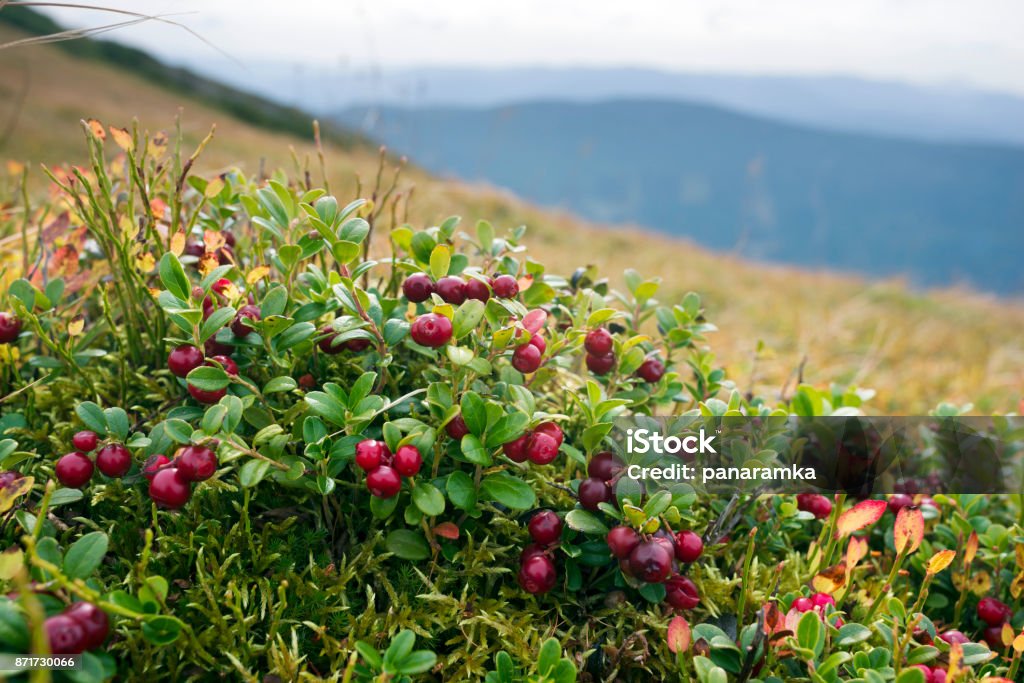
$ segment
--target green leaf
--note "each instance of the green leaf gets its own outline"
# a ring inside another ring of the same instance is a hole
[[[822,628],[822,624],[819,615],[813,611],[809,611],[802,616],[797,625],[797,639],[800,647],[814,652],[815,656],[819,655],[824,644],[824,634]]]
[[[585,510],[579,509],[573,509],[568,512],[565,518],[566,524],[573,529],[588,534],[598,534],[602,536],[607,535],[609,530],[599,517]]]
[[[82,491],[78,489],[61,488],[54,491],[51,496],[49,503],[50,508],[58,506],[77,502],[85,496]]]
[[[472,478],[464,472],[457,470],[449,475],[446,484],[446,488],[449,498],[456,507],[465,510],[470,510],[476,507],[477,495],[475,486]]]
[[[444,496],[438,489],[428,482],[420,482],[412,490],[412,500],[419,510],[428,516],[437,516],[443,513],[445,508],[445,500]]]
[[[227,406],[221,403],[210,406],[205,412],[201,424],[201,429],[208,434],[213,434],[219,431],[224,419],[228,412]]]
[[[868,640],[871,636],[872,632],[868,627],[855,623],[850,623],[843,626],[839,629],[838,636],[836,643],[839,647],[844,647]]]
[[[130,429],[130,425],[128,417],[125,411],[117,406],[103,410],[108,432],[123,441],[127,438]]]
[[[468,299],[455,311],[452,322],[453,328],[453,334],[456,339],[461,339],[470,333],[480,322],[484,315],[486,305],[481,301],[474,299]]]
[[[97,531],[85,535],[78,539],[66,552],[63,563],[64,573],[71,578],[86,579],[99,567],[108,548],[109,541],[107,535],[103,532]]]
[[[102,437],[107,435],[108,429],[106,416],[101,408],[93,402],[89,401],[79,403],[76,407],[75,411],[81,421],[90,429]]]
[[[270,463],[264,460],[258,459],[252,459],[243,464],[239,471],[239,482],[243,487],[250,488],[259,484],[269,471],[270,467]]]
[[[324,392],[317,391],[308,393],[304,396],[304,400],[310,408],[313,413],[340,427],[346,425],[345,411],[345,407],[343,403],[333,396]]]
[[[533,489],[525,482],[504,472],[499,472],[487,476],[481,483],[481,490],[485,497],[513,509],[529,509],[535,505],[536,499]]]
[[[235,309],[229,306],[217,309],[202,323],[199,334],[200,341],[204,342],[215,334],[232,320],[236,313]]]
[[[548,638],[543,643],[540,649],[537,662],[537,670],[540,675],[545,676],[554,668],[561,655],[561,648],[559,642],[554,638]]]
[[[419,561],[428,559],[431,555],[429,545],[421,533],[407,529],[397,529],[388,534],[385,544],[388,550],[404,560]]]
[[[451,248],[445,244],[441,244],[432,249],[430,256],[430,269],[433,276],[436,280],[446,276],[449,270],[451,259]]]
[[[395,672],[399,674],[408,675],[414,675],[428,672],[435,666],[437,659],[436,654],[428,650],[419,650],[409,654],[403,659],[395,664]]]
[[[485,401],[476,393],[472,391],[468,391],[463,394],[460,403],[462,416],[470,433],[478,437],[482,436],[487,427],[487,413]]]
[[[166,289],[179,299],[186,301],[190,298],[190,293],[191,287],[187,276],[178,258],[172,252],[166,252],[159,262],[159,275],[162,283]]]
[[[504,416],[497,421],[487,432],[486,441],[487,448],[496,448],[517,438],[524,433],[529,422],[529,417],[525,414],[517,411]]]
[[[278,393],[291,391],[297,388],[297,383],[294,378],[285,375],[276,377],[267,382],[263,389],[264,394]]]
[[[142,633],[146,640],[155,645],[167,645],[176,641],[180,634],[181,628],[181,624],[176,618],[165,616],[157,616],[143,623],[142,628]]]
[[[374,669],[379,671],[383,665],[383,661],[381,656],[378,651],[369,644],[363,641],[357,641],[354,647],[367,664]]]
[[[463,456],[471,463],[482,466],[488,466],[492,464],[493,460],[478,438],[472,434],[467,434],[462,439],[460,445]]]
[[[927,683],[924,673],[916,667],[904,669],[895,679],[895,683]]]
[[[16,652],[27,652],[29,644],[29,633],[26,620],[22,613],[15,608],[13,601],[0,601],[0,641]]]
[[[164,421],[164,430],[165,434],[176,442],[182,444],[186,444],[190,443],[193,430],[192,426],[183,420],[175,418]]]
[[[188,383],[202,390],[209,391],[215,391],[226,388],[231,383],[230,376],[223,368],[215,366],[201,366],[194,369],[187,375],[186,380]]]
[[[396,662],[400,661],[410,654],[415,643],[415,634],[410,630],[403,630],[394,636],[389,646],[384,653],[383,658],[384,671],[394,671],[394,666]]]

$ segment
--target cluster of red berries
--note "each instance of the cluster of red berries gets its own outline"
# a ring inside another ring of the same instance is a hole
[[[542,336],[538,333],[532,333],[529,341],[525,344],[521,344],[517,346],[512,355],[511,364],[515,369],[524,374],[530,374],[537,371],[542,364],[542,358],[546,348],[546,342]]]
[[[600,327],[592,330],[587,334],[584,340],[584,347],[586,352],[585,361],[588,370],[596,375],[603,376],[615,369],[616,361],[613,336],[608,329]],[[658,383],[664,375],[665,369],[664,363],[654,355],[645,359],[636,371],[636,375],[647,383]]]
[[[599,509],[600,503],[610,503],[614,500],[613,485],[619,474],[624,468],[624,464],[613,453],[605,451],[597,454],[592,457],[587,467],[588,478],[579,483],[578,498],[582,507],[588,510],[595,511]]]
[[[105,612],[97,606],[88,602],[75,602],[60,613],[45,619],[44,626],[52,655],[72,655],[99,648],[105,641],[109,633],[109,620]]]
[[[798,510],[805,512],[809,512],[817,519],[826,519],[832,512],[834,503],[825,496],[820,494],[805,493],[796,495]]]
[[[204,364],[210,366],[218,364],[230,375],[235,376],[239,374],[238,365],[227,355],[215,355],[207,360],[202,351],[193,345],[185,344],[172,349],[168,357],[168,367],[173,374],[184,379],[193,370]],[[215,390],[205,390],[188,383],[187,388],[191,396],[200,403],[209,404],[215,404],[228,393],[226,388]]]
[[[802,613],[814,610],[824,621],[826,608],[830,607],[835,608],[836,604],[834,599],[830,594],[822,592],[816,592],[810,597],[802,596],[795,599],[790,607]],[[835,616],[833,625],[838,627],[843,625],[842,618]]]
[[[689,578],[675,572],[677,562],[687,564],[697,561],[703,552],[703,539],[693,531],[684,530],[674,534],[666,531],[660,531],[650,536],[643,536],[631,527],[620,525],[609,530],[606,541],[612,554],[618,559],[621,571],[626,575],[648,583],[664,583],[666,589],[665,602],[675,609],[692,609],[700,603],[700,595],[695,583]]]
[[[555,460],[563,442],[564,436],[561,428],[555,422],[546,422],[538,425],[518,438],[502,446],[503,453],[510,459],[518,463],[529,461],[538,465],[547,465]]]
[[[0,344],[6,344],[15,342],[20,334],[22,327],[21,320],[13,314],[8,312],[0,312]]]
[[[410,302],[419,303],[427,301],[435,292],[444,302],[458,306],[470,298],[484,302],[488,301],[492,293],[495,297],[508,299],[516,297],[519,292],[518,282],[513,276],[505,275],[489,278],[485,281],[475,278],[464,279],[457,276],[449,276],[439,279],[436,283],[425,273],[416,273],[406,278],[402,285],[403,293]]]
[[[226,265],[235,263],[233,250],[236,244],[236,239],[233,233],[223,229],[220,233],[224,239],[225,244],[211,253],[217,257],[218,261],[221,265]],[[185,242],[184,253],[187,255],[202,258],[207,252],[207,248],[202,239],[190,238]]]
[[[130,469],[132,464],[132,456],[126,447],[119,443],[111,443],[102,447],[95,455],[95,464],[87,455],[97,448],[99,440],[96,433],[87,430],[76,433],[72,439],[72,444],[76,450],[63,455],[55,464],[55,476],[65,486],[72,488],[81,488],[91,480],[95,469],[99,469],[101,473],[108,477],[115,478],[123,477]]]
[[[520,557],[521,566],[518,575],[519,585],[526,591],[533,594],[541,594],[550,591],[557,581],[556,567],[551,557],[551,547],[560,540],[562,529],[562,521],[554,511],[542,510],[533,515],[528,524],[528,530],[533,543],[524,548]]]
[[[414,477],[421,470],[423,459],[417,447],[408,444],[399,447],[393,455],[384,442],[367,439],[356,444],[355,463],[367,473],[366,484],[371,494],[379,498],[391,498],[398,494],[401,488],[401,477]]]
[[[1009,606],[996,598],[986,597],[980,600],[977,606],[977,616],[987,624],[983,636],[984,640],[994,649],[1003,649],[1002,632],[1003,625],[1009,621],[1012,616],[1012,612]]]
[[[931,667],[924,664],[916,664],[912,666],[918,668],[924,675],[924,679],[925,683],[946,683],[947,679],[947,671],[939,666]]]
[[[207,480],[215,474],[218,466],[218,459],[213,450],[202,446],[188,446],[180,449],[172,460],[161,454],[150,456],[142,468],[143,475],[149,480],[149,497],[161,507],[171,509],[179,509],[187,503],[192,493],[191,484]]]

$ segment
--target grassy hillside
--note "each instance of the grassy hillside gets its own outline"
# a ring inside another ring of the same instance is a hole
[[[595,225],[561,213],[541,210],[500,190],[437,179],[414,168],[403,174],[402,188],[415,187],[409,206],[409,220],[416,223],[434,222],[455,213],[471,221],[485,217],[500,225],[528,224],[534,236],[530,242],[552,269],[563,272],[591,262],[618,273],[629,267],[664,276],[664,300],[696,289],[708,300],[710,317],[722,328],[714,342],[731,374],[744,389],[752,380],[771,394],[786,382],[806,355],[805,380],[822,386],[833,380],[875,387],[881,395],[868,406],[878,413],[912,414],[927,410],[941,399],[975,402],[977,412],[1015,409],[1024,379],[1024,308],[959,290],[916,295],[897,282],[870,284],[852,277],[755,264],[703,250],[688,243],[629,229]],[[292,164],[291,147],[300,161],[314,153],[308,140],[248,124],[207,103],[200,102],[107,63],[80,59],[52,45],[4,51],[0,79],[0,132],[16,116],[13,131],[0,148],[0,158],[53,164],[82,161],[84,146],[79,119],[92,116],[108,124],[124,126],[135,116],[149,130],[172,129],[175,114],[181,106],[186,143],[195,145],[215,122],[217,135],[202,157],[200,168],[207,171],[235,165],[255,174],[263,159],[267,168]],[[326,146],[329,179],[333,192],[345,198],[356,193],[356,175],[371,182],[376,169],[376,151],[359,145],[347,149],[330,142]],[[0,25],[0,43],[22,35]],[[760,339],[767,346],[756,365],[752,359]],[[33,172],[34,187],[42,188],[42,173]]]

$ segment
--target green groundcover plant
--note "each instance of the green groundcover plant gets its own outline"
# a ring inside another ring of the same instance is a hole
[[[524,227],[500,231],[484,220],[468,229],[456,217],[423,229],[401,224],[387,184],[379,179],[370,199],[346,202],[313,185],[309,172],[251,179],[236,171],[199,178],[177,139],[86,123],[90,166],[46,169],[55,189],[41,206],[25,195],[3,213],[8,284],[0,309],[0,533],[0,653],[82,654],[79,670],[12,674],[77,681],[130,680],[546,681],[855,681],[913,683],[1018,679],[1023,643],[1024,538],[1017,496],[920,495],[911,481],[888,499],[769,495],[702,497],[685,485],[652,493],[618,485],[623,468],[608,439],[617,418],[652,415],[723,417],[852,414],[870,392],[802,385],[784,400],[745,395],[717,368],[706,337],[714,331],[696,293],[677,301],[658,300],[659,281],[628,271],[619,292],[593,267],[552,274],[526,251]],[[766,449],[755,455],[769,465],[776,454]]]

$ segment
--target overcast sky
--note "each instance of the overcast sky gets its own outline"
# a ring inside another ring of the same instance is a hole
[[[189,13],[174,17],[250,68],[265,60],[347,68],[443,65],[490,66],[632,65],[676,70],[787,74],[840,74],[927,84],[957,83],[1024,94],[1024,0],[614,0],[520,0],[500,3],[487,0],[291,0],[283,3],[255,0],[104,0],[96,4],[150,13]],[[151,23],[118,30],[110,37],[141,46],[171,61],[207,65],[211,71],[243,67],[231,65],[217,52],[175,27]],[[97,26],[113,15],[60,8],[47,10],[65,25]]]

